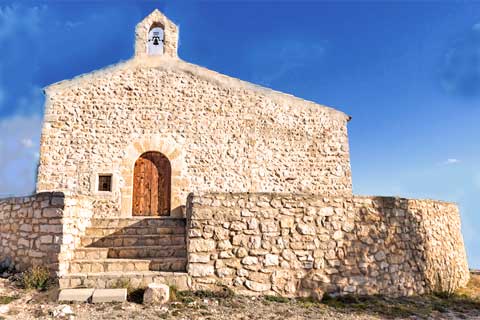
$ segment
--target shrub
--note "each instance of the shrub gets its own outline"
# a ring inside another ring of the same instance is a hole
[[[46,290],[50,282],[50,274],[49,270],[45,267],[41,266],[34,266],[24,273],[22,279],[22,283],[25,289],[29,289]]]

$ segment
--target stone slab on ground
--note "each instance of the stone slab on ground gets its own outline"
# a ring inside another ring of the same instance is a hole
[[[125,302],[127,298],[127,290],[128,289],[125,288],[121,289],[96,289],[93,294],[92,301],[94,303],[115,302]]]
[[[95,290],[96,289],[83,288],[81,289],[64,289],[60,291],[58,299],[59,302],[85,302],[89,300],[92,296]]]

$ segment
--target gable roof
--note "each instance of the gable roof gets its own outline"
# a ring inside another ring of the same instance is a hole
[[[310,105],[327,109],[344,117],[348,120],[351,118],[339,110],[296,97],[292,95],[251,83],[216,72],[203,67],[186,62],[180,59],[177,54],[178,38],[178,29],[176,25],[158,10],[156,9],[139,23],[136,25],[136,33],[135,54],[133,58],[89,73],[83,74],[68,80],[64,80],[50,85],[43,89],[47,93],[68,87],[80,85],[91,80],[133,68],[155,68],[180,71],[192,74],[198,77],[217,84],[224,87],[234,88],[238,88],[257,92],[268,97],[273,100],[279,100],[286,101],[296,104]],[[148,56],[146,50],[146,45],[150,29],[154,24],[159,24],[164,28],[165,32],[164,46],[165,54],[158,56]]]

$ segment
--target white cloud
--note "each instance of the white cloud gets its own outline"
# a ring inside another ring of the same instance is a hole
[[[9,37],[18,35],[19,31],[31,33],[36,33],[39,29],[39,24],[41,20],[42,11],[44,11],[45,7],[21,7],[17,5],[9,5],[7,6],[0,7],[0,41],[5,39]]]
[[[469,98],[480,96],[480,23],[477,23],[465,32],[459,35],[444,52],[443,59],[440,70],[440,82],[444,90],[449,94],[461,96]]]
[[[20,141],[22,145],[26,148],[32,148],[34,145],[34,141],[33,143],[32,139],[28,138],[22,138],[24,139],[20,139],[22,140]]]
[[[0,136],[3,142],[0,146],[0,196],[21,195],[29,194],[34,191],[36,168],[38,159],[36,155],[39,149],[39,141],[42,120],[40,115],[32,115],[28,116],[16,116],[0,119]]]
[[[448,165],[457,164],[461,162],[460,160],[454,158],[450,158],[448,159],[444,162],[443,163],[443,164]]]
[[[480,22],[478,23],[477,23],[471,28],[475,31],[480,32]]]

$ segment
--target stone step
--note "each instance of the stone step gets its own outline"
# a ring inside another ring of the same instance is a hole
[[[186,227],[186,218],[160,217],[155,217],[147,218],[143,217],[141,218],[126,218],[104,219],[91,219],[91,227],[110,228],[119,228],[132,227],[130,228],[139,227],[137,228],[146,227]]]
[[[95,227],[88,227],[85,234],[87,236],[98,236],[121,235],[135,235],[158,234],[173,234],[184,235],[186,230],[184,226],[174,226],[168,227],[148,226],[141,227],[137,226],[133,227],[130,226],[121,228],[117,227]]]
[[[92,260],[99,259],[106,259],[108,258],[109,248],[104,248],[91,247],[87,248],[79,248],[75,249],[74,255],[75,259],[88,259]]]
[[[161,283],[176,287],[179,290],[189,290],[191,287],[191,280],[187,273],[181,272],[141,271],[143,272],[117,272],[87,273],[71,273],[60,277],[59,280],[60,289],[73,288],[117,288],[121,287],[136,288],[144,288],[151,283]]]
[[[186,270],[187,260],[186,258],[179,257],[176,257],[172,258],[155,258],[150,260],[150,270],[157,271],[182,272]]]
[[[81,239],[81,245],[84,247],[120,247],[143,246],[155,246],[184,245],[186,242],[184,235],[166,235],[151,234],[147,235],[112,235],[103,237],[93,236],[83,236]]]
[[[70,263],[69,272],[72,273],[85,272],[83,273],[94,272],[126,272],[145,271],[149,271],[151,262],[150,260],[130,259],[106,259],[84,260],[72,260]]]
[[[137,259],[116,259],[74,260],[70,261],[69,272],[72,273],[80,273],[78,272],[87,273],[92,272],[96,273],[103,272],[126,272],[149,271],[149,270],[156,271],[186,271],[186,257],[170,257],[168,258]]]
[[[182,244],[183,245],[157,246],[142,246],[120,247],[116,247],[108,248],[108,258],[133,258],[137,259],[150,258],[177,257],[186,257],[186,246]]]

